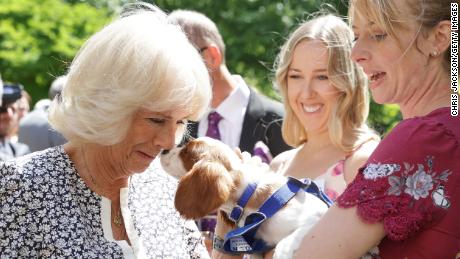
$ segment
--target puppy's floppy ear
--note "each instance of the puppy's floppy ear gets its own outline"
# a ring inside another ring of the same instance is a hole
[[[214,211],[226,201],[228,200],[231,191],[234,186],[233,180],[230,174],[227,170],[221,163],[209,161],[198,161],[186,175],[182,177],[179,183],[175,198],[175,206],[181,215],[187,219],[197,219],[205,216]]]

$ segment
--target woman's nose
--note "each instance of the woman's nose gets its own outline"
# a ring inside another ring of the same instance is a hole
[[[301,95],[306,98],[314,96],[315,92],[315,90],[314,86],[311,81],[306,81],[303,86],[302,89]]]
[[[361,39],[360,41],[359,39],[357,40],[356,40],[351,52],[351,57],[354,62],[360,65],[365,61],[367,61],[369,58],[369,52],[364,46]]]
[[[177,126],[173,126],[169,127],[165,127],[161,132],[161,133],[156,136],[156,145],[160,146],[162,150],[169,150],[173,148],[175,146],[176,142],[176,138]]]

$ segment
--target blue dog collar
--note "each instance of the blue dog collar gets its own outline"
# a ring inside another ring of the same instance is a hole
[[[244,208],[251,197],[257,188],[257,183],[250,183],[246,188],[237,203],[237,204],[232,210],[229,216],[229,219],[235,223],[236,224],[237,224],[243,214]]]
[[[262,253],[273,248],[272,246],[268,246],[264,240],[255,238],[258,229],[262,223],[272,216],[283,207],[301,190],[303,190],[314,195],[323,201],[329,207],[332,203],[330,199],[319,188],[314,182],[309,179],[305,179],[299,180],[289,176],[287,182],[268,198],[262,205],[257,212],[250,214],[246,219],[243,227],[234,230],[227,233],[224,239],[223,250],[228,253],[235,254],[248,253],[246,254]],[[243,194],[244,198],[240,198],[238,205],[234,207],[231,214],[234,214],[231,220],[236,222],[240,219],[244,207],[257,186],[258,185],[250,187],[248,185]],[[242,199],[243,203],[239,203]]]

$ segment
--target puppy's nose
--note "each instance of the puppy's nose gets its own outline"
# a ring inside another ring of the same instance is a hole
[[[165,155],[169,153],[170,150],[167,150],[165,149],[161,151],[161,155]]]

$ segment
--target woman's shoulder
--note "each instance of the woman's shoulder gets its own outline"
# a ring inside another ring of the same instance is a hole
[[[293,158],[299,150],[299,148],[295,148],[297,149],[293,149],[285,151],[276,156],[272,161],[272,163],[275,162],[284,162]]]
[[[365,177],[372,179],[374,174],[378,174],[379,177],[388,176],[397,171],[403,171],[409,167],[418,167],[434,163],[441,171],[456,168],[459,166],[456,162],[456,157],[460,156],[459,134],[460,132],[460,121],[458,118],[452,119],[445,117],[445,110],[441,108],[425,116],[408,119],[402,121],[383,139],[369,158],[363,171]],[[451,123],[452,120],[457,120],[456,126]]]
[[[68,160],[63,152],[62,146],[59,146],[36,152],[7,161],[0,162],[0,185],[10,184],[12,183],[29,182],[33,179],[42,177],[43,176],[52,169],[57,167],[62,168],[70,165],[70,160]]]
[[[274,172],[281,173],[283,168],[285,168],[286,164],[287,163],[293,159],[294,157],[298,152],[300,148],[296,148],[294,149],[288,150],[281,153],[276,156],[270,163],[270,169]]]
[[[424,138],[427,136],[432,138],[438,135],[446,133],[451,137],[459,139],[458,133],[460,130],[460,117],[451,116],[449,108],[440,108],[424,116],[410,118],[404,120],[397,124],[384,140],[389,138],[394,139],[402,138],[412,142],[417,140],[419,138]]]
[[[346,182],[349,183],[353,180],[358,172],[359,168],[361,168],[366,162],[377,147],[379,145],[379,141],[371,139],[363,143],[359,147],[346,157],[344,164],[344,177]]]
[[[450,116],[450,113],[446,116],[446,109],[442,108],[435,111],[425,116],[412,118],[401,121],[382,141],[378,146],[372,157],[377,161],[390,157],[399,157],[401,160],[414,158],[429,155],[435,155],[444,156],[447,154],[454,154],[460,141],[460,118]]]

